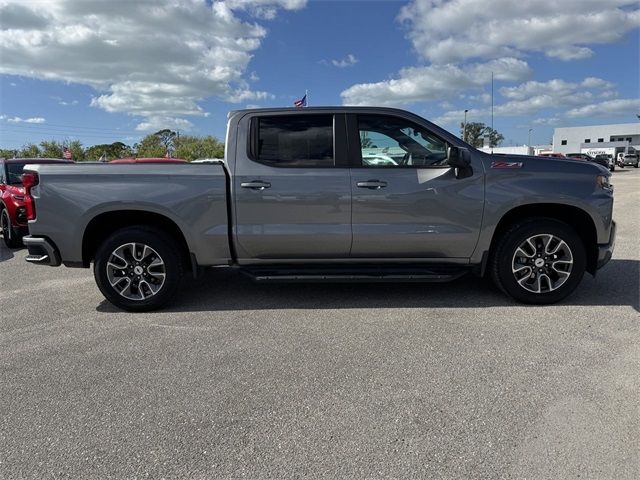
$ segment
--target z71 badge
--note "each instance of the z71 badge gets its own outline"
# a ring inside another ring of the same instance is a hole
[[[493,169],[505,169],[518,168],[522,168],[523,164],[522,162],[516,162],[498,161],[494,161],[491,165],[492,170]]]

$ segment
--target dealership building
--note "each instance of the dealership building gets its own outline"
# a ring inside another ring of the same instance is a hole
[[[615,157],[619,152],[632,153],[640,150],[640,123],[629,123],[625,124],[598,125],[590,126],[556,128],[553,137],[553,152],[564,153],[584,153],[594,156],[598,154],[610,154]]]

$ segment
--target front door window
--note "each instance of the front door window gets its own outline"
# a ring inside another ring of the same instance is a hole
[[[447,144],[443,141],[421,127],[403,119],[388,116],[368,115],[358,115],[358,125],[362,158],[362,166],[369,167],[447,167]]]

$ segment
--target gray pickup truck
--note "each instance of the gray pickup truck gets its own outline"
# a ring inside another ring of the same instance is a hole
[[[135,311],[157,309],[177,293],[183,274],[199,275],[203,267],[226,266],[242,270],[257,280],[304,281],[447,281],[469,272],[491,277],[502,291],[525,303],[556,303],[575,289],[586,270],[593,274],[612,257],[616,227],[612,219],[613,193],[607,169],[581,160],[486,154],[471,147],[443,129],[407,111],[383,108],[324,107],[297,109],[251,109],[229,113],[224,161],[198,164],[78,164],[74,166],[30,165],[24,178],[30,235],[24,239],[29,251],[27,261],[47,266],[93,267],[97,285],[107,299],[120,308]]]

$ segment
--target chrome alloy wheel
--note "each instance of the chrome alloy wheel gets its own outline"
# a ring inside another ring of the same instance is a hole
[[[512,272],[518,284],[527,291],[538,294],[551,292],[562,286],[570,276],[573,266],[573,256],[571,250],[565,241],[551,234],[537,234],[526,239],[515,251],[512,261]]]
[[[107,277],[111,287],[123,297],[135,301],[141,301],[149,298],[157,294],[164,284],[166,276],[165,264],[161,256],[152,248],[142,243],[127,243],[116,248],[111,254],[106,266]]]

